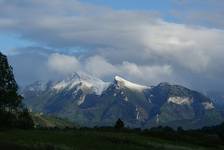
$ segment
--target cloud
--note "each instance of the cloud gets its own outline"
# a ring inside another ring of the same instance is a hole
[[[93,56],[89,58],[85,61],[85,70],[89,73],[90,73],[95,76],[100,77],[100,78],[110,76],[117,73],[118,72],[119,72],[117,68],[113,64],[109,63],[106,59],[100,56]]]
[[[163,22],[151,27],[146,32],[144,40],[146,46],[144,56],[145,54],[158,56],[164,61],[175,63],[172,65],[177,65],[190,70],[194,72],[204,72],[210,69],[211,65],[216,64],[215,62],[218,55],[223,54],[224,45],[222,41],[224,40],[223,31],[221,30],[211,29],[200,27],[193,27],[180,24],[176,24],[172,23]]]
[[[120,75],[125,77],[128,79],[145,84],[149,84],[149,85],[158,83],[158,82],[170,80],[170,78],[173,72],[172,67],[168,65],[137,65],[137,64],[125,61],[119,64],[113,64],[103,57],[98,55],[92,56],[86,58],[81,60],[74,56],[71,56],[63,54],[55,53],[53,53],[48,57],[47,62],[47,66],[52,73],[52,74],[55,73],[61,75],[66,76],[75,72],[85,72],[94,76],[98,77],[102,79],[107,79],[111,81],[115,75]]]
[[[125,61],[120,64],[113,64],[109,62],[104,58],[101,56],[93,56],[85,60],[85,71],[91,74],[100,78],[110,78],[110,81],[115,75],[119,75],[123,76],[132,81],[141,82],[139,83],[151,85],[163,81],[170,80],[170,76],[172,75],[172,70],[171,66],[167,65],[161,65],[163,66],[155,65],[139,65]]]
[[[129,80],[134,80],[134,81],[142,83],[146,83],[149,85],[157,84],[160,82],[167,81],[171,81],[171,78],[170,78],[173,72],[172,67],[168,65],[161,65],[163,66],[155,65],[138,65],[134,63],[127,62],[123,62],[121,66],[119,67],[121,71],[120,71],[122,75],[127,77],[131,79]]]
[[[49,56],[47,64],[50,70],[55,71],[55,72],[63,75],[67,75],[75,72],[78,71],[78,70],[80,66],[78,59],[76,57],[72,56],[65,55],[57,53],[54,53]]]
[[[204,1],[198,0],[173,0],[174,2],[174,6],[177,5],[173,9],[171,13],[174,19],[178,21],[186,24],[206,26],[212,28],[219,28],[224,29],[224,22],[222,18],[223,14],[224,1],[218,0],[202,0]]]
[[[21,38],[27,39],[36,43],[42,47],[48,47],[48,51],[46,55],[45,60],[48,69],[61,75],[68,74],[77,70],[85,71],[99,77],[108,79],[115,74],[123,75],[130,79],[138,82],[151,83],[163,81],[168,81],[187,84],[195,88],[215,88],[216,83],[220,88],[224,88],[224,81],[222,81],[223,69],[224,64],[222,56],[224,55],[224,33],[223,27],[217,26],[212,26],[212,28],[202,23],[193,24],[184,22],[180,23],[168,21],[160,17],[156,16],[149,11],[119,10],[115,10],[107,7],[94,5],[75,0],[70,1],[56,0],[53,2],[42,0],[26,0],[22,1],[12,0],[0,0],[0,32],[17,34]],[[67,49],[79,52],[78,47],[85,51],[74,56],[75,53],[68,53]],[[24,63],[26,69],[33,68],[31,63]],[[21,68],[18,72],[25,71],[14,62],[16,67]],[[207,0],[206,3],[213,4],[211,0]],[[185,20],[186,16],[184,14],[180,16]],[[22,59],[29,59],[26,54]],[[213,87],[209,87],[211,82],[214,82]],[[33,59],[38,63],[43,64],[36,59]],[[14,60],[19,61],[14,55]],[[33,50],[32,54],[37,54]],[[40,68],[39,72],[44,71]],[[187,11],[186,7],[183,11]],[[44,73],[36,73],[36,75]],[[199,4],[199,1],[194,2]],[[214,12],[212,8],[211,12]],[[22,75],[18,77],[22,78]]]
[[[31,83],[38,80],[46,80],[55,79],[54,77],[58,76],[55,74],[54,73],[55,76],[50,72],[46,64],[46,63],[48,59],[48,49],[46,49],[35,47],[30,47],[28,48],[23,48],[15,49],[13,50],[13,54],[8,56],[9,61],[11,65],[12,65],[16,80],[20,86],[23,86]]]

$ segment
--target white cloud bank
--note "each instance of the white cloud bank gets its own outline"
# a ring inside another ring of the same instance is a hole
[[[62,49],[78,47],[89,50],[79,56],[66,56],[66,50],[61,50],[59,54],[51,54],[48,61],[48,67],[61,74],[66,74],[78,70],[83,70],[97,76],[102,78],[120,74],[136,81],[141,82],[151,83],[163,81],[173,81],[177,83],[186,83],[193,86],[209,87],[211,82],[214,83],[213,87],[218,86],[224,87],[224,81],[222,81],[224,61],[223,62],[224,50],[224,31],[220,29],[208,28],[201,26],[194,26],[169,22],[149,12],[145,12],[128,10],[114,10],[110,8],[92,5],[75,0],[71,1],[55,0],[54,2],[42,0],[26,0],[19,2],[16,0],[0,0],[0,31],[11,32],[19,35],[22,37],[53,49]],[[77,59],[82,57],[85,59]]]
[[[104,58],[100,56],[92,56],[86,59],[81,62],[74,56],[69,56],[62,54],[54,53],[49,56],[47,64],[49,69],[61,75],[67,75],[71,74],[75,72],[86,72],[94,76],[101,78],[107,78],[112,77],[116,75],[119,75],[124,76],[130,80],[139,81],[142,83],[149,83],[154,84],[164,80],[166,78],[170,77],[172,74],[172,70],[171,66],[167,65],[160,66],[156,65],[155,66],[143,65],[139,65],[125,61],[121,64],[116,65],[109,62]]]
[[[48,66],[51,70],[56,72],[57,73],[64,75],[67,75],[75,72],[79,69],[80,65],[78,59],[75,57],[70,56],[56,53],[54,53],[50,55],[48,59]]]

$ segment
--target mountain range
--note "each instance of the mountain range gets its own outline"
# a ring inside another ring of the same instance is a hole
[[[48,115],[52,115],[68,119],[82,126],[92,127],[95,126],[112,126],[118,118],[122,119],[127,127],[136,128],[148,128],[156,126],[168,126],[176,128],[180,126],[186,129],[193,128],[197,128],[219,124],[224,120],[222,114],[216,107],[211,99],[204,95],[198,92],[179,85],[172,85],[168,83],[161,83],[155,86],[147,86],[134,83],[127,80],[119,76],[115,76],[113,82],[105,82],[99,79],[83,73],[75,73],[63,80],[56,81],[42,82],[38,81],[22,89],[25,104],[35,112],[40,112]]]

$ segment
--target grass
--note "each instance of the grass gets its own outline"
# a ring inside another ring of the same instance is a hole
[[[41,115],[37,113],[33,113],[32,116],[32,118],[34,122],[35,126],[45,128],[53,128],[55,127],[60,128],[62,129],[68,127],[70,128],[74,127],[74,123],[69,122],[68,120],[64,119],[58,117],[50,116]]]
[[[2,150],[6,149],[7,150],[24,150],[22,149],[29,150],[192,150],[196,149],[201,150],[213,150],[224,149],[224,146],[220,144],[221,145],[208,146],[195,142],[191,142],[183,140],[178,141],[171,139],[167,138],[161,138],[156,136],[152,136],[149,134],[145,135],[140,133],[134,132],[126,132],[100,131],[83,129],[81,130],[68,130],[64,131],[60,130],[14,130],[0,131],[0,149]]]

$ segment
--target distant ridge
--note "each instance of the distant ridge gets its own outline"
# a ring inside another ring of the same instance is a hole
[[[99,79],[83,73],[79,74],[75,73],[75,74],[63,80],[47,83],[38,82],[27,87],[22,90],[27,105],[37,112],[41,112],[52,115],[68,118],[72,121],[77,123],[82,126],[112,126],[119,117],[125,122],[126,126],[133,127],[148,128],[161,125],[175,127],[181,126],[184,128],[197,128],[219,124],[223,121],[221,114],[211,100],[207,97],[200,93],[178,85],[172,85],[168,83],[161,83],[156,86],[147,86],[134,83],[127,80],[119,76],[115,76],[112,83],[105,82]]]

